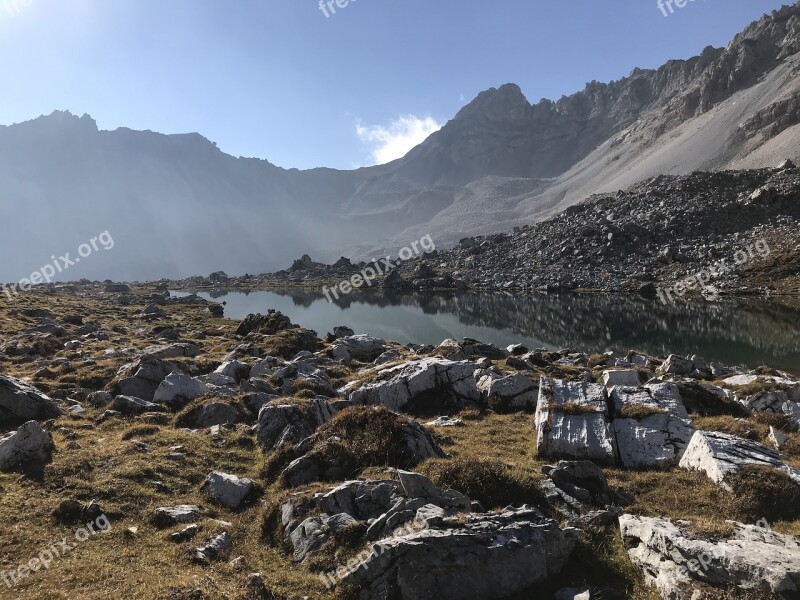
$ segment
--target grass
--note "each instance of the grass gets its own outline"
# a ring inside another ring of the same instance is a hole
[[[344,600],[348,590],[327,591],[311,569],[294,564],[283,548],[279,505],[291,492],[313,493],[328,489],[331,484],[316,484],[291,491],[279,489],[278,470],[268,467],[282,462],[281,451],[262,453],[256,447],[252,416],[242,411],[239,423],[216,436],[177,429],[174,423],[211,398],[202,398],[179,415],[163,415],[173,421],[140,418],[99,420],[106,408],[88,406],[82,416],[67,415],[47,424],[57,446],[52,460],[36,478],[13,473],[0,474],[0,571],[7,571],[27,561],[55,541],[74,534],[75,526],[58,523],[52,513],[64,500],[97,501],[111,522],[111,532],[93,538],[18,584],[10,597],[26,600],[105,600],[122,596],[136,600],[242,600],[251,598]],[[24,344],[33,339],[23,331],[36,321],[20,311],[48,309],[59,319],[75,313],[100,324],[110,340],[87,340],[76,352],[63,349],[63,339],[42,346],[46,359],[68,358],[73,365],[67,369],[51,367],[54,377],[35,384],[56,396],[83,399],[88,392],[108,386],[121,366],[132,361],[145,347],[163,343],[158,332],[167,327],[180,331],[180,340],[196,343],[203,353],[196,359],[202,370],[209,370],[244,341],[235,335],[236,322],[213,318],[202,306],[164,305],[167,316],[151,323],[137,319],[145,304],[140,296],[128,306],[84,288],[70,294],[35,291],[20,298],[15,306],[0,308],[0,324],[5,338]],[[537,486],[545,462],[536,456],[533,417],[522,413],[499,414],[490,410],[471,409],[452,414],[463,419],[466,425],[433,432],[451,459],[429,461],[418,467],[441,485],[450,485],[481,501],[487,509],[539,501]],[[699,473],[680,470],[645,472],[605,469],[611,485],[635,494],[635,503],[624,510],[638,514],[690,520],[696,530],[722,536],[731,529],[725,520],[774,510],[769,502],[787,492],[782,482],[743,473],[738,499]],[[535,589],[525,599],[566,585],[615,589],[636,600],[656,600],[655,592],[645,586],[640,571],[629,561],[616,527],[587,529],[562,575],[552,582],[554,589]],[[406,466],[394,443],[400,420],[384,412],[361,408],[344,412],[322,429],[325,436],[339,436],[342,446],[363,464],[372,464],[361,475],[387,478],[386,465]],[[221,526],[208,519],[200,521],[202,530],[193,541],[174,545],[167,536],[180,527],[159,530],[150,523],[155,507],[195,503],[223,522],[234,540],[233,558],[244,556],[246,566],[239,570],[224,560],[204,567],[191,561],[191,548],[205,542]],[[214,469],[253,479],[264,493],[236,512],[214,504],[200,488],[206,476]],[[755,419],[744,420],[698,401],[694,416],[698,428],[725,431],[767,443],[768,424]],[[300,349],[322,347],[302,330],[291,329],[271,336],[252,332],[247,338],[264,354],[291,358]],[[39,367],[35,358],[0,352],[0,372],[30,379]],[[354,531],[343,534],[333,549],[316,560],[322,566],[353,552],[359,538]],[[365,377],[356,365],[326,368],[337,386]],[[772,513],[774,530],[800,536],[800,521],[792,514]],[[787,464],[800,465],[800,433],[791,433],[782,454]],[[248,573],[262,572],[269,592],[258,597],[246,588]],[[182,446],[183,459],[173,460],[169,456],[175,446]],[[65,325],[70,340],[79,338],[76,325]],[[137,441],[149,445],[149,453],[137,450]],[[571,369],[547,370],[554,377]],[[81,351],[96,359],[91,362],[81,358]]]

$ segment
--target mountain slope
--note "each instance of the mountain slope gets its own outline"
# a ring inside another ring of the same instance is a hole
[[[440,130],[401,159],[386,165],[350,171],[281,169],[263,160],[230,157],[198,134],[168,136],[146,131],[99,131],[93,119],[59,112],[26,123],[0,128],[0,244],[7,258],[0,267],[0,279],[15,281],[107,229],[116,239],[115,249],[92,256],[63,276],[128,279],[184,276],[222,270],[237,273],[279,269],[304,252],[326,260],[345,254],[361,258],[397,248],[429,233],[441,248],[467,235],[501,231],[547,217],[595,193],[612,192],[662,173],[685,174],[700,169],[750,168],[777,164],[782,158],[800,159],[800,5],[792,4],[752,24],[723,49],[708,48],[691,60],[669,62],[657,70],[634,70],[629,77],[606,84],[594,82],[573,96],[530,104],[516,84],[483,91]]]

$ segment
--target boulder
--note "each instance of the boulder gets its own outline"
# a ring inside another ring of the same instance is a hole
[[[0,471],[8,471],[19,468],[23,468],[33,465],[40,466],[49,461],[53,447],[51,436],[35,421],[29,421],[13,432],[8,433],[0,439]]]
[[[638,371],[629,369],[611,369],[603,371],[602,382],[608,388],[615,386],[638,387],[641,383]]]
[[[440,490],[422,475],[402,472],[405,486],[399,480],[364,480],[348,481],[324,493],[308,499],[295,495],[282,505],[282,523],[286,539],[292,547],[295,561],[300,562],[319,551],[343,522],[369,524],[363,540],[374,540],[391,535],[396,528],[415,521],[419,515],[437,519],[443,515],[452,516],[471,512],[471,502],[467,497],[454,490]],[[316,516],[307,517],[312,510]],[[437,507],[441,512],[432,509]]]
[[[266,335],[273,335],[281,331],[288,329],[296,328],[288,317],[277,311],[269,310],[267,315],[257,314],[249,314],[241,323],[236,331],[236,335],[245,336],[254,332]]]
[[[356,360],[362,362],[372,362],[390,348],[383,339],[378,338],[367,335],[351,335],[353,336],[344,337],[337,339],[331,345],[330,353],[333,358],[344,361]]]
[[[614,465],[616,455],[616,442],[607,404],[605,389],[602,385],[583,382],[572,382],[542,377],[539,388],[539,394],[534,422],[537,436],[537,454],[542,457],[559,457],[591,460],[601,464]]]
[[[515,409],[519,410],[534,409],[538,398],[538,384],[524,375],[519,374],[498,378],[490,374],[482,376],[477,383],[477,388],[481,392],[484,402],[488,403],[493,408],[500,408],[510,410]]]
[[[61,410],[52,399],[37,389],[16,378],[5,376],[0,376],[0,427],[14,425],[33,420],[45,420],[55,418],[62,414]]]
[[[546,477],[540,482],[540,486],[549,503],[568,516],[576,516],[596,507],[604,507],[614,502],[616,498],[609,486],[606,476],[600,468],[590,461],[560,461],[557,465],[542,467]]]
[[[686,449],[694,433],[695,429],[682,402],[677,385],[668,382],[648,384],[638,388],[615,386],[610,394],[614,413],[613,425],[618,451],[618,465],[626,468],[637,469],[655,468],[660,469],[667,469],[676,465]]]
[[[217,471],[214,471],[209,474],[204,483],[203,487],[207,492],[215,501],[224,506],[231,509],[236,509],[240,507],[242,503],[253,490],[253,481]]]
[[[785,465],[780,459],[778,453],[754,441],[719,432],[697,431],[693,436],[680,462],[680,467],[690,470],[699,470],[705,472],[711,480],[724,486],[725,477],[746,465],[761,465],[772,466],[784,471],[800,484],[800,471]]]
[[[248,378],[251,369],[249,365],[243,363],[237,360],[232,360],[225,362],[217,368],[214,372],[216,374],[233,379],[237,382]]]
[[[177,372],[169,374],[159,385],[154,394],[153,402],[159,404],[165,404],[173,409],[178,410],[190,402],[210,391],[206,384],[183,373]]]
[[[417,360],[393,367],[376,371],[377,381],[364,384],[354,389],[345,387],[349,400],[355,404],[382,405],[396,411],[406,408],[409,403],[416,402],[428,403],[433,401],[456,408],[480,404],[480,395],[474,375],[477,365],[469,361],[452,361],[434,357]]]
[[[157,359],[184,358],[191,358],[200,354],[200,349],[195,344],[189,343],[174,343],[169,345],[157,346],[152,346],[145,349],[143,354],[150,356]]]
[[[702,539],[667,519],[637,516],[625,514],[619,517],[621,534],[631,560],[642,570],[647,582],[658,589],[663,598],[674,600],[692,600],[703,595],[704,584],[722,588],[735,587],[739,592],[754,591],[767,591],[777,598],[800,598],[800,539],[776,533],[765,527],[730,522],[735,530],[731,538],[714,541]]]
[[[658,368],[656,372],[658,376],[671,375],[689,376],[693,372],[694,368],[693,362],[676,355],[670,355],[662,365]]]
[[[177,365],[150,355],[144,355],[137,362],[122,366],[118,373],[115,386],[120,395],[138,397],[151,403],[159,386],[169,374],[179,370]]]
[[[327,399],[317,398],[306,403],[290,404],[268,404],[260,410],[257,424],[255,428],[259,445],[268,449],[277,448],[285,444],[295,444],[308,437],[316,431],[320,426],[333,418],[335,411]]]
[[[212,427],[216,425],[224,425],[236,423],[238,416],[236,408],[229,404],[220,402],[204,405],[195,419],[195,427],[200,429]]]
[[[344,583],[359,586],[362,600],[384,600],[389,589],[398,600],[415,600],[419,598],[435,598],[443,600],[461,600],[468,598],[499,600],[521,593],[558,575],[568,559],[576,543],[579,531],[575,529],[561,529],[556,522],[545,518],[533,508],[523,507],[516,509],[510,508],[499,514],[490,513],[464,515],[457,519],[444,518],[441,527],[428,527],[417,532],[412,529],[402,530],[395,536],[382,539],[373,545],[369,556],[342,579]]]

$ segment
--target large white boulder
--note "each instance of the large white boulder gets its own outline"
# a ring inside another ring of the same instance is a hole
[[[53,447],[51,436],[35,421],[29,421],[21,426],[18,430],[7,434],[0,439],[0,471],[9,471],[20,467],[24,468],[31,463],[42,464],[49,460]]]
[[[209,390],[208,386],[204,383],[183,373],[177,372],[170,374],[161,382],[154,395],[153,402],[157,404],[165,404],[173,408],[178,409],[199,397],[207,393]]]
[[[800,484],[800,471],[787,466],[781,461],[778,453],[754,441],[718,432],[696,431],[680,462],[680,467],[690,470],[699,470],[705,472],[710,479],[716,483],[724,485],[724,480],[726,476],[733,473],[745,465],[766,465],[778,468],[784,471]]]
[[[535,426],[537,434],[537,454],[543,457],[554,457],[592,460],[599,463],[613,465],[616,459],[616,442],[607,404],[605,388],[601,385],[582,382],[571,382],[541,377],[535,420]]]
[[[334,341],[331,345],[331,356],[337,359],[345,361],[356,360],[363,362],[372,362],[389,348],[383,339],[361,334],[340,338]]]
[[[733,586],[739,590],[767,590],[777,598],[800,598],[800,539],[776,533],[763,526],[732,523],[735,530],[730,539],[714,541],[701,539],[668,520],[624,514],[619,517],[621,534],[631,560],[641,568],[647,582],[658,589],[663,598],[673,600],[691,600],[702,595],[703,583],[722,588]]]
[[[695,429],[682,402],[678,387],[671,382],[648,384],[639,388],[615,386],[610,394],[614,413],[613,425],[619,454],[619,464],[626,468],[637,469],[650,468],[667,469],[677,464],[689,444]]]
[[[376,371],[377,381],[361,385],[355,389],[349,388],[344,389],[349,393],[349,400],[355,404],[382,405],[399,412],[413,401],[432,397],[446,405],[459,408],[480,403],[480,394],[474,374],[479,367],[471,361],[452,361],[433,357],[413,361],[393,367]]]
[[[611,369],[603,371],[602,378],[603,384],[608,388],[615,386],[638,387],[641,383],[640,377],[638,371],[631,369]]]
[[[242,503],[253,490],[253,483],[251,480],[224,473],[217,471],[213,471],[208,476],[204,484],[204,488],[207,492],[215,501],[224,506],[231,509],[236,509],[240,507]]]

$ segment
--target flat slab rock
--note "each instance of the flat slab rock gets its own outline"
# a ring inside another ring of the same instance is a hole
[[[579,531],[571,528],[561,529],[556,522],[543,517],[535,509],[523,507],[518,509],[509,509],[501,514],[474,514],[453,518],[445,518],[439,527],[381,540],[373,545],[370,556],[342,581],[361,586],[360,600],[385,600],[388,591],[397,600],[416,600],[422,598],[434,598],[444,600],[462,600],[466,598],[498,600],[523,592],[557,575],[565,564],[575,545]]]
[[[743,590],[757,590],[771,592],[777,598],[793,599],[800,597],[800,538],[782,535],[758,526],[733,523],[735,531],[729,540],[709,541],[698,538],[667,519],[642,517],[626,514],[620,517],[620,528],[623,541],[633,562],[643,570],[647,582],[658,589],[663,598],[671,600],[692,600],[704,584],[719,587],[735,586]]]
[[[542,377],[540,381],[539,394],[535,417],[535,426],[537,434],[537,451],[539,456],[592,460],[601,464],[614,465],[616,461],[617,447],[604,386],[592,383],[563,381]]]
[[[474,374],[479,367],[472,361],[453,361],[433,357],[413,361],[393,367],[377,371],[378,381],[362,385],[355,389],[345,388],[349,400],[355,404],[382,405],[399,412],[411,402],[433,392],[449,406],[460,408],[480,404],[481,397]]]
[[[713,482],[724,485],[725,477],[746,465],[761,465],[772,466],[784,471],[800,484],[800,470],[794,469],[784,464],[781,460],[777,452],[757,442],[727,434],[716,432],[696,431],[680,462],[680,467],[690,470],[699,470],[705,472]]]

